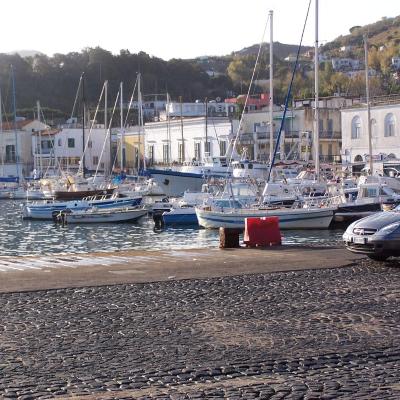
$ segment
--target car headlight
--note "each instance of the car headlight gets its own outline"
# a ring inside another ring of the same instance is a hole
[[[358,221],[354,221],[356,222],[351,223],[347,228],[345,232],[345,234],[351,234],[353,231],[354,226],[355,226]]]
[[[393,223],[384,227],[378,231],[379,233],[388,234],[392,233],[400,227],[400,222],[395,222],[397,223]]]

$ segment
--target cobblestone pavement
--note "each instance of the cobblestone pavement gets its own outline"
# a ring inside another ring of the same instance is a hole
[[[222,398],[269,399],[400,399],[400,268],[394,263],[379,265],[365,260],[354,267],[195,280],[4,294],[0,295],[0,399],[15,399],[81,398],[90,399],[210,399]]]

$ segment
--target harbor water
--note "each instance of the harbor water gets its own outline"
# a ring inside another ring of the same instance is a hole
[[[155,224],[151,218],[146,217],[136,224],[105,224],[71,225],[64,227],[57,225],[50,221],[22,220],[22,201],[2,200],[0,204],[0,256],[16,256],[79,253],[132,250],[136,249],[145,250],[170,250],[218,247],[219,243],[218,231],[193,227],[187,228],[169,228],[156,233],[153,229]],[[283,231],[283,244],[336,245],[341,241],[342,230],[323,230],[313,231]]]

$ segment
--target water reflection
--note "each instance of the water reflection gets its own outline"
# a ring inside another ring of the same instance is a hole
[[[0,201],[0,255],[39,255],[57,253],[76,253],[110,251],[139,249],[144,250],[169,250],[217,247],[219,242],[218,231],[199,229],[194,227],[167,229],[160,232],[153,232],[154,222],[148,218],[144,218],[137,224],[105,224],[83,225],[71,225],[64,227],[55,224],[51,221],[37,221],[21,220],[21,201]],[[287,244],[334,244],[340,241],[342,231],[337,230],[333,231],[283,231],[283,242]]]

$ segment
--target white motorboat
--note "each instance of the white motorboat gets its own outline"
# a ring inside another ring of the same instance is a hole
[[[84,210],[65,210],[60,212],[57,216],[56,220],[64,224],[97,223],[112,223],[131,222],[135,222],[147,214],[147,210],[143,208],[132,208],[128,207],[124,208],[102,209],[99,209],[95,207]]]
[[[256,208],[238,208],[237,203],[234,208],[222,208],[218,209],[210,206],[196,207],[196,214],[198,219],[199,225],[206,228],[215,229],[220,227],[231,228],[245,228],[245,218],[256,218],[274,216],[279,217],[279,227],[282,229],[327,229],[332,220],[335,207],[317,208],[298,208],[294,209],[282,208],[272,208],[268,209]]]

